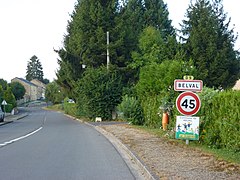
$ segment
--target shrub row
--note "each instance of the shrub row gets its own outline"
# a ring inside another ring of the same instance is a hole
[[[220,92],[213,89],[203,87],[203,92],[199,93],[200,98],[202,103],[200,112],[195,115],[200,117],[200,142],[214,148],[225,148],[237,151],[240,151],[240,91],[232,91],[232,90]],[[139,103],[136,98],[132,97],[124,96],[122,103],[118,107],[119,111],[121,111],[126,118],[126,120],[133,122],[133,124],[143,124],[149,127],[158,128],[162,127],[161,126],[162,111],[158,108],[165,105],[167,101],[168,107],[172,107],[176,99],[177,94],[175,94],[171,100],[166,101],[166,93],[164,99],[161,95],[151,96],[147,96]],[[175,127],[176,115],[180,115],[175,108],[170,109],[170,116],[169,129],[174,129]],[[139,112],[141,112],[141,116],[139,116]]]
[[[212,92],[208,92],[205,96],[211,96],[208,98],[203,99],[203,106],[201,112],[201,141],[206,144],[212,147],[217,148],[224,148],[231,149],[236,151],[240,151],[240,91],[224,91],[216,93]]]

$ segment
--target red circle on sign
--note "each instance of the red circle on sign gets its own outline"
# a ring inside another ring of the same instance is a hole
[[[179,95],[176,100],[176,106],[178,110],[181,114],[190,116],[195,114],[199,111],[201,104],[201,103],[200,99],[198,95],[192,92],[188,91],[186,92],[184,92]]]

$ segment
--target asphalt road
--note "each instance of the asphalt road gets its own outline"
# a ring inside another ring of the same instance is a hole
[[[89,126],[71,119],[58,112],[48,111],[43,110],[37,107],[30,107],[25,111],[29,111],[29,116],[17,121],[5,125],[0,127],[0,179],[9,180],[63,180],[96,180],[94,179],[103,180],[128,180],[135,179],[125,162],[117,151],[107,139],[93,128]]]

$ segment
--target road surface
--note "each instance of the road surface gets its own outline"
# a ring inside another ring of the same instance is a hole
[[[13,180],[17,179],[22,180],[51,180],[78,180],[83,179],[92,180],[96,179],[101,180],[128,180],[135,179],[135,177],[118,152],[107,139],[93,128],[87,125],[75,121],[61,113],[50,111],[45,111],[38,107],[30,107],[27,109],[29,116],[17,121],[1,126],[0,127],[0,179],[9,180]]]

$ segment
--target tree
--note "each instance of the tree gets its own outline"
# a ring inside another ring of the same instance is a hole
[[[129,65],[133,68],[139,68],[154,62],[159,64],[165,60],[173,60],[177,52],[177,46],[178,46],[175,38],[175,36],[173,40],[169,35],[168,37],[168,41],[164,41],[164,39],[162,36],[161,32],[157,29],[151,26],[150,26],[146,28],[145,28],[141,34],[140,34],[138,47],[139,45],[139,52],[133,51],[132,53],[133,61],[134,62]]]
[[[37,56],[33,55],[35,56],[32,56],[28,62],[27,67],[26,78],[29,82],[30,81],[34,79],[37,79],[42,82],[43,82],[43,75],[44,77],[42,65],[40,61]]]
[[[106,35],[107,31],[111,32],[115,23],[114,22],[116,12],[116,8],[118,5],[118,0],[111,0],[107,1],[103,0],[82,0],[77,2],[79,3],[75,6],[75,9],[71,16],[71,19],[68,23],[67,34],[64,38],[64,46],[62,49],[55,51],[59,54],[60,58],[59,62],[60,68],[57,73],[57,77],[59,78],[59,83],[66,84],[63,86],[71,90],[74,88],[74,85],[79,78],[81,78],[83,71],[82,64],[84,64],[88,67],[92,67],[97,68],[102,65],[106,65],[106,52],[107,48],[106,41]]]
[[[135,84],[138,78],[139,69],[137,67],[142,66],[148,61],[155,59],[160,62],[165,59],[173,59],[172,55],[175,54],[177,43],[175,35],[175,31],[168,17],[169,13],[168,12],[167,5],[161,0],[129,0],[123,9],[122,15],[118,18],[124,19],[121,29],[120,27],[122,36],[119,38],[125,41],[122,45],[121,48],[126,50],[121,52],[126,52],[124,57],[125,65],[128,67],[127,72],[132,71],[132,76],[134,76],[129,78]],[[172,46],[164,50],[165,47],[170,46],[168,45]],[[175,52],[170,52],[170,49],[174,51]],[[150,56],[151,60],[148,59]],[[116,24],[119,25],[119,23]]]
[[[4,92],[2,86],[0,84],[0,103],[2,103],[3,99]]]
[[[64,98],[63,92],[61,91],[61,87],[55,82],[57,81],[54,81],[50,83],[46,86],[46,90],[45,95],[47,101],[51,101],[54,105],[55,104],[62,102]]]
[[[151,26],[154,27],[159,30],[164,40],[167,41],[167,37],[170,36],[175,36],[175,30],[171,24],[173,22],[168,18],[169,14],[167,6],[167,4],[165,4],[163,0],[144,0],[144,6],[145,10],[144,15],[145,27]]]
[[[6,80],[2,79],[0,79],[0,85],[2,86],[3,90],[6,90],[8,86],[8,84]]]
[[[9,87],[6,88],[8,89],[4,91],[4,96],[3,94],[4,101],[5,99],[8,104],[9,107],[11,104],[12,107],[16,107],[17,105],[15,97],[13,93],[12,92],[11,88]]]
[[[240,67],[239,66],[239,61],[237,58],[237,53],[234,49],[234,45],[236,38],[234,35],[233,29],[229,29],[230,19],[227,19],[227,15],[224,13],[223,9],[222,0],[197,0],[195,4],[191,4],[188,9],[186,14],[187,20],[183,21],[182,29],[184,48],[187,54],[188,58],[193,60],[194,64],[198,70],[198,78],[203,80],[205,84],[209,87],[217,87],[221,86],[225,88],[230,87],[235,83],[239,76]]]
[[[107,70],[106,67],[101,67],[97,69],[92,68],[88,68],[84,73],[84,77],[78,81],[78,85],[76,89],[76,99],[80,114],[90,118],[101,117],[106,120],[112,119],[112,112],[115,111],[116,106],[121,102],[122,91],[122,87],[121,78],[116,71],[111,69]]]
[[[46,84],[50,83],[49,79],[45,78],[44,78],[42,82],[45,84]]]
[[[18,82],[13,82],[8,85],[11,87],[12,92],[16,99],[17,100],[18,100],[22,99],[25,94],[26,91],[23,85]]]

